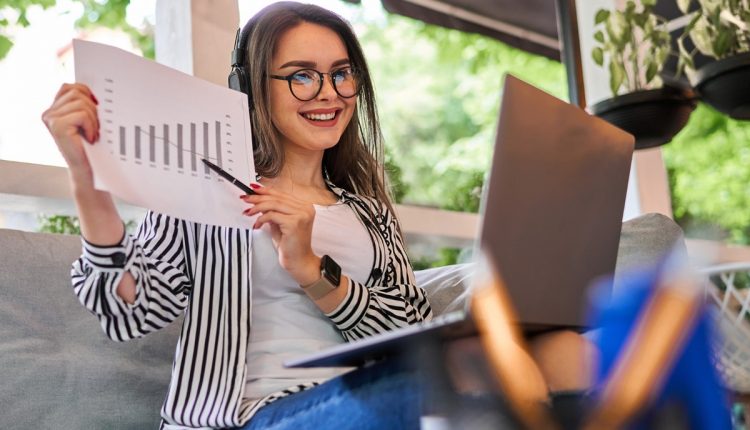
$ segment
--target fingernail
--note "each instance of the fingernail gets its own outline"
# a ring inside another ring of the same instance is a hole
[[[253,225],[253,230],[254,230],[258,229],[258,227],[257,223]]]
[[[94,103],[98,105],[99,103],[96,97],[92,94],[91,95],[91,99],[92,99]]]
[[[251,183],[249,184],[252,189],[257,190],[263,187],[260,184],[256,183]]]

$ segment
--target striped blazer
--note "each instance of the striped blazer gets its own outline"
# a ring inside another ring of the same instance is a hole
[[[273,400],[305,389],[316,384],[296,386],[254,402],[242,398],[245,385],[247,350],[251,325],[251,230],[200,224],[149,211],[134,237],[126,234],[119,244],[112,246],[97,246],[84,240],[82,255],[72,266],[72,284],[79,301],[99,319],[103,331],[113,340],[122,341],[140,337],[166,326],[184,312],[185,316],[175,354],[171,379],[161,413],[163,427],[211,428],[240,426],[247,422],[257,409]],[[326,315],[349,341],[430,319],[432,312],[424,293],[416,284],[395,216],[385,205],[371,198],[365,198],[329,184],[333,192],[357,214],[371,237],[374,254],[369,280],[362,284],[349,280],[349,292],[339,307]],[[136,279],[136,298],[133,304],[126,303],[114,292],[126,270]]]

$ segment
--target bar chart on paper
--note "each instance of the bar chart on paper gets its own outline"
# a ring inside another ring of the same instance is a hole
[[[118,157],[121,161],[177,173],[195,176],[202,175],[208,178],[215,177],[199,159],[204,158],[218,165],[231,173],[236,172],[232,120],[231,114],[224,114],[222,118],[185,122],[159,123],[155,121],[139,124],[124,124],[118,121],[116,101],[116,83],[111,78],[105,78],[105,98],[101,101],[100,116],[102,123],[101,132],[104,142],[112,155]]]
[[[130,203],[193,221],[231,226],[247,226],[247,218],[242,218],[236,189],[207,168],[200,160],[204,157],[241,180],[248,182],[255,177],[252,157],[249,118],[246,95],[201,80],[118,49],[104,45],[76,40],[74,44],[76,67],[76,80],[89,86],[99,101],[98,110],[101,137],[98,143],[85,146],[94,172],[96,187],[108,191]]]

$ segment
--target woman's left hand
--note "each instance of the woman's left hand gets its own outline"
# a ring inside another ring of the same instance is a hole
[[[253,205],[242,213],[248,216],[260,215],[252,228],[257,229],[266,224],[269,225],[273,242],[277,249],[279,256],[279,264],[301,285],[306,285],[316,281],[320,276],[319,266],[320,258],[313,253],[311,246],[312,229],[315,213],[313,205],[284,192],[252,183],[251,186],[257,194],[253,195],[247,195],[240,197],[246,202]]]

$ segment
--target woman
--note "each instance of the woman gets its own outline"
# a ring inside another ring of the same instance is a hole
[[[109,193],[93,189],[93,176],[82,145],[99,141],[97,98],[82,84],[63,85],[43,119],[68,164],[83,237],[83,256],[73,264],[73,287],[81,303],[98,317],[106,334],[119,342],[139,337],[164,327],[184,313],[181,335],[176,348],[171,381],[161,413],[164,428],[378,428],[418,428],[423,400],[418,377],[406,366],[392,361],[343,374],[339,369],[284,369],[281,362],[348,341],[431,319],[431,310],[423,291],[416,285],[385,185],[381,161],[382,148],[373,90],[363,53],[350,27],[339,16],[316,6],[284,2],[264,8],[243,28],[234,57],[241,59],[230,76],[250,98],[254,156],[260,181],[250,184],[258,194],[240,197],[247,203],[248,227],[244,229],[202,225],[149,211],[135,236],[127,235]],[[542,371],[533,384],[539,400],[545,402],[547,389],[562,391],[581,388],[578,353],[559,353],[579,348],[580,337],[567,333],[539,338],[531,352]]]
[[[83,235],[83,256],[73,264],[73,289],[83,305],[98,317],[107,336],[119,341],[140,337],[166,326],[184,312],[185,317],[174,360],[172,378],[162,412],[164,428],[236,427],[259,428],[270,426],[271,402],[313,387],[341,371],[283,369],[282,360],[431,318],[431,309],[422,290],[416,286],[383,179],[381,142],[372,85],[362,51],[350,27],[337,15],[313,5],[277,2],[258,13],[243,31],[251,63],[243,69],[252,88],[254,151],[259,182],[251,184],[258,194],[242,197],[248,205],[248,229],[239,229],[197,224],[149,211],[135,236],[127,235],[110,195],[94,189],[92,171],[83,151],[84,139],[94,145],[100,137],[95,95],[82,84],[63,85],[43,119],[68,164]],[[412,410],[410,423],[398,422],[398,426],[411,426],[420,413],[412,403],[403,407]],[[325,386],[310,391],[324,393]]]

